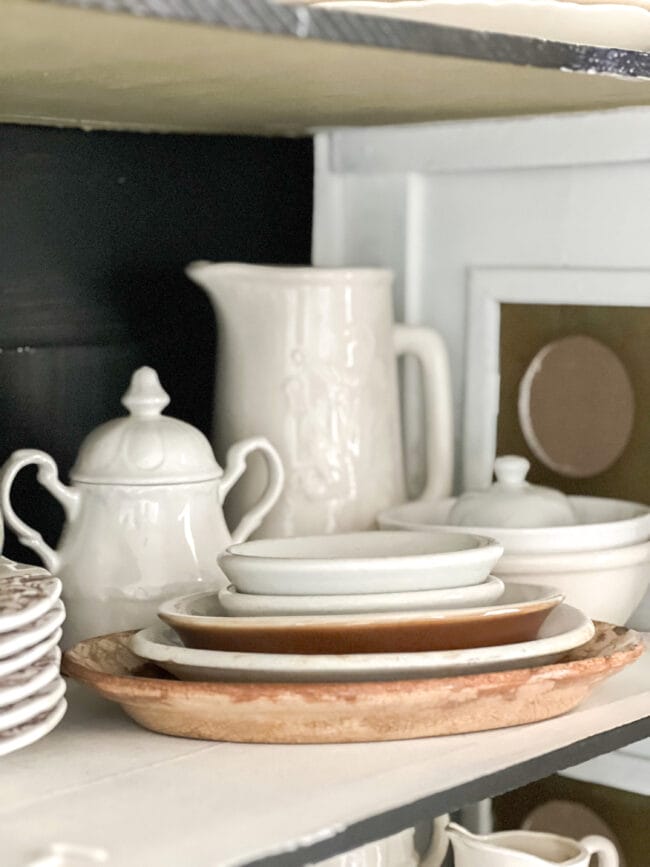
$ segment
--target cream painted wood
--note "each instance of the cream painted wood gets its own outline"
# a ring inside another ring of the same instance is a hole
[[[532,3],[525,0],[499,0],[489,3],[434,0],[343,0],[306,0],[319,7],[401,19],[505,33],[586,44],[633,48],[644,51],[650,46],[650,20],[644,0],[625,0],[605,5],[601,2],[558,2],[554,0],[536,0]]]
[[[77,8],[73,1],[3,0],[0,36],[0,121],[148,131],[301,133],[319,126],[417,122],[451,118],[583,110],[650,103],[650,85],[645,58],[595,51],[522,43],[517,37],[492,38],[468,30],[451,38],[443,28],[432,24],[403,40],[409,50],[394,50],[400,23],[372,18],[362,26],[341,26],[339,13],[322,10],[274,10],[272,2],[177,3],[95,2],[113,11]],[[594,12],[576,8],[575,17],[589,19]],[[178,20],[158,20],[151,12],[176,16]],[[622,13],[635,19],[646,14],[638,9]],[[640,27],[632,27],[634,39],[644,38]],[[515,54],[519,66],[501,61]],[[140,14],[116,13],[130,7]],[[339,32],[349,43],[334,41]],[[597,74],[603,68],[620,74]],[[387,47],[373,47],[375,39]]]
[[[60,727],[33,748],[2,759],[3,797],[0,807],[0,833],[3,867],[21,867],[54,842],[107,851],[109,867],[178,867],[179,863],[200,867],[233,867],[264,856],[286,853],[339,835],[355,823],[560,748],[648,715],[650,704],[650,654],[646,653],[639,661],[603,684],[587,702],[575,711],[557,719],[518,728],[473,735],[374,744],[288,747],[219,744],[157,736],[136,727],[119,709],[71,684],[69,691],[70,708]],[[399,831],[401,826],[387,824],[377,837]]]

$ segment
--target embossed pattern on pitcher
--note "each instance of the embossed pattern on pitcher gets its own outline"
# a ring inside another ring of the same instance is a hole
[[[352,320],[352,304],[343,304],[345,324],[336,334],[331,322],[314,341],[303,327],[308,311],[302,309],[294,321],[296,342],[288,351],[288,375],[282,384],[286,402],[288,454],[284,458],[289,479],[284,498],[288,515],[299,515],[305,500],[320,503],[327,533],[346,525],[345,509],[357,497],[363,484],[367,487],[368,479],[359,479],[359,472],[369,458],[377,473],[373,476],[374,501],[390,502],[394,496],[395,484],[384,449],[372,448],[378,443],[392,442],[391,455],[400,450],[399,441],[382,404],[382,392],[390,381],[391,372],[378,351],[374,332],[366,323]],[[303,294],[297,305],[302,308],[309,302]],[[370,431],[375,433],[369,443],[364,441]],[[360,463],[360,456],[365,449],[366,459]]]

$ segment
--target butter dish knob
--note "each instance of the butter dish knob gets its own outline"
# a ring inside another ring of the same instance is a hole
[[[526,484],[526,477],[530,467],[530,462],[524,457],[512,455],[507,455],[496,458],[494,466],[495,475],[498,483],[508,487],[520,487]]]

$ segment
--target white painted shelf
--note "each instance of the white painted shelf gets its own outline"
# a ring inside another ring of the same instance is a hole
[[[602,685],[584,705],[566,716],[533,725],[483,733],[412,741],[361,745],[283,746],[240,745],[176,739],[146,732],[127,719],[119,708],[72,684],[69,691],[70,709],[62,725],[42,742],[1,760],[0,836],[3,867],[24,867],[35,854],[54,841],[103,847],[111,854],[110,867],[163,867],[267,864],[285,867],[320,859],[546,775],[645,737],[650,733],[650,652],[636,663]]]
[[[388,124],[450,119],[597,109],[650,104],[650,55],[640,51],[560,42],[304,6],[285,6],[262,0],[3,0],[0,33],[0,121],[120,129],[201,132],[248,132],[294,134],[325,126]]]

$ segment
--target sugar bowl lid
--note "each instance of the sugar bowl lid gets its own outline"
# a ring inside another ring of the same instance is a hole
[[[198,429],[187,423],[161,413],[171,400],[162,387],[156,371],[149,367],[142,367],[134,372],[128,389],[122,398],[122,403],[130,413],[101,425],[88,435],[82,444],[70,476],[76,482],[103,484],[146,485],[174,484],[203,481],[219,477],[223,474],[207,439]]]
[[[564,494],[557,490],[528,483],[525,479],[531,464],[524,457],[508,455],[499,457],[495,461],[494,470],[497,481],[484,491],[467,493],[459,497],[449,513],[448,523],[456,526],[525,528],[566,526],[578,524],[578,518],[570,501]]]

